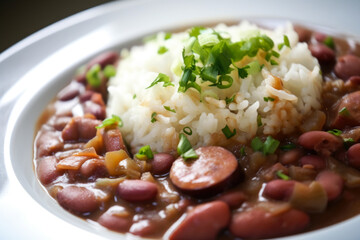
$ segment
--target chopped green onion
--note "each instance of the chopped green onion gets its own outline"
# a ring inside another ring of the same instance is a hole
[[[266,102],[270,101],[274,101],[275,99],[271,97],[264,97],[264,101]]]
[[[103,70],[104,75],[108,78],[112,77],[116,75],[116,70],[114,66],[112,65],[106,65],[104,69]]]
[[[323,43],[328,47],[332,49],[335,49],[335,45],[332,37],[331,36],[327,36],[324,40]]]
[[[183,130],[184,133],[188,135],[192,135],[192,129],[189,127],[184,127]]]
[[[163,82],[163,87],[174,86],[174,84],[170,81],[170,77],[162,73],[159,73],[155,80],[151,83],[152,84],[145,89],[147,89],[152,87],[157,84],[161,82]]]
[[[342,131],[337,129],[333,129],[328,131],[327,132],[332,134],[336,136],[340,136],[342,133]]]
[[[346,107],[343,107],[339,112],[340,115],[345,116],[350,116],[350,113]]]
[[[212,33],[206,33],[208,34],[204,34],[198,35],[198,40],[201,47],[205,46],[207,47],[217,45],[215,44],[219,43],[219,41],[218,36]]]
[[[291,48],[289,39],[288,39],[287,35],[284,35],[284,42],[278,45],[278,49],[281,50],[284,46],[288,46],[286,47]]]
[[[102,81],[101,80],[100,71],[101,73],[101,66],[99,64],[95,64],[87,71],[86,75],[86,79],[89,84],[93,87],[98,87],[100,86]]]
[[[171,38],[172,37],[172,33],[166,33],[164,37],[165,40],[167,40]]]
[[[136,156],[135,157],[141,160],[153,159],[154,157],[153,153],[149,145],[145,145],[147,146],[144,146],[140,148],[138,153],[134,155]]]
[[[284,151],[288,151],[293,149],[297,147],[296,146],[294,143],[291,143],[287,144],[280,146],[280,149]]]
[[[156,117],[157,113],[155,112],[153,112],[151,116],[151,123],[153,123],[157,121],[155,117]]]
[[[227,96],[225,100],[226,104],[229,104],[234,101],[234,99],[236,95],[234,95],[230,98],[227,98]]]
[[[190,30],[189,35],[192,37],[198,37],[199,34],[200,36],[201,31],[204,30],[205,30],[205,28],[200,26],[195,26],[197,27],[194,27]]]
[[[179,143],[177,147],[177,151],[180,156],[186,161],[188,159],[194,159],[198,158],[198,156],[195,151],[192,147],[191,144],[184,133],[180,133],[179,138]]]
[[[260,151],[262,150],[264,145],[262,141],[261,141],[259,137],[254,137],[256,138],[253,138],[251,142],[251,146],[254,151]]]
[[[118,116],[114,115],[113,114],[111,118],[107,118],[104,120],[103,121],[100,125],[96,126],[96,129],[104,128],[112,125],[118,125],[116,126],[121,127],[123,126],[123,122],[121,118]]]
[[[161,55],[167,52],[168,50],[169,49],[164,46],[160,46],[157,52],[157,53]]]
[[[137,96],[135,93],[133,96],[133,98],[134,100]]]
[[[236,130],[235,128],[232,132],[229,128],[227,124],[222,130],[223,133],[227,139],[229,139],[235,135],[236,135]]]
[[[260,115],[258,115],[257,118],[257,125],[258,127],[262,126],[262,120]]]
[[[254,61],[249,63],[250,64],[246,65],[250,67],[246,70],[249,75],[253,75],[259,73],[261,70],[261,66],[257,60]]]
[[[254,151],[261,151],[264,155],[273,154],[276,150],[278,147],[280,143],[279,141],[275,139],[270,136],[268,136],[264,143],[259,139],[261,138],[256,137],[252,140],[251,145]]]
[[[278,170],[277,172],[276,170],[276,174],[280,179],[285,180],[290,180],[290,177],[283,173],[282,170]]]
[[[355,142],[353,138],[344,138],[344,140],[343,138],[344,142],[348,143],[352,143]]]
[[[240,155],[242,156],[246,156],[245,146],[242,146],[240,150]]]
[[[165,110],[166,109],[168,111],[175,113],[176,113],[176,110],[174,109],[172,109],[168,106],[163,106]]]
[[[278,62],[274,61],[276,60],[271,59],[270,62],[271,65],[278,65]]]

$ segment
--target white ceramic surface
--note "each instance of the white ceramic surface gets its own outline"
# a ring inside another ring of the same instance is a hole
[[[32,162],[32,147],[35,125],[38,117],[46,105],[61,88],[65,86],[77,67],[93,56],[103,51],[111,49],[118,50],[131,44],[145,35],[161,30],[175,29],[184,26],[222,21],[234,21],[242,19],[275,18],[279,21],[288,20],[309,25],[320,25],[338,32],[360,36],[360,1],[311,1],[307,0],[281,1],[260,0],[256,1],[244,0],[188,0],[180,1],[158,0],[142,0],[113,2],[82,12],[35,33],[12,47],[0,55],[0,188],[0,239],[99,239],[103,238],[122,239],[126,237],[80,219],[62,209],[42,188],[35,177]],[[292,237],[285,239],[358,239],[360,235],[360,216],[325,229]],[[274,19],[268,23],[274,23]]]

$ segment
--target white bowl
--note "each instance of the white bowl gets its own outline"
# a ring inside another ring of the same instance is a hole
[[[287,20],[311,26],[320,26],[338,32],[360,36],[359,18],[360,1],[325,1],[271,1],[265,0],[255,1],[217,0],[192,0],[176,1],[157,0],[153,1],[130,1],[112,2],[83,12],[61,21],[34,34],[0,54],[0,122],[1,126],[0,133],[1,154],[0,163],[0,235],[2,239],[60,239],[69,238],[94,239],[105,238],[116,239],[135,238],[128,235],[118,234],[92,223],[81,219],[65,211],[47,193],[41,186],[35,176],[32,161],[34,132],[38,117],[57,92],[69,82],[77,67],[96,54],[110,49],[115,50],[137,43],[144,36],[157,31],[175,29],[187,26],[218,22],[232,22],[246,19],[255,21],[266,18],[269,26]],[[283,239],[357,239],[360,234],[360,217],[355,217],[342,223],[320,230]]]

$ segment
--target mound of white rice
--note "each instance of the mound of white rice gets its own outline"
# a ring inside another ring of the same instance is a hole
[[[188,137],[193,146],[214,145],[224,145],[228,141],[221,130],[227,125],[232,132],[236,128],[236,135],[230,138],[244,144],[257,134],[274,135],[279,133],[288,134],[303,128],[303,124],[307,118],[320,109],[321,87],[322,79],[318,62],[311,54],[306,43],[298,43],[298,37],[291,24],[286,25],[272,31],[261,29],[247,22],[243,22],[235,26],[219,25],[213,28],[218,32],[228,34],[233,42],[243,40],[261,34],[267,34],[275,43],[274,49],[280,53],[280,57],[276,60],[279,65],[272,65],[264,60],[264,55],[259,52],[255,58],[246,57],[235,65],[241,67],[256,59],[264,65],[260,72],[242,79],[234,69],[230,74],[234,81],[231,87],[227,89],[220,89],[216,87],[209,87],[209,82],[202,83],[199,78],[196,82],[201,85],[202,93],[190,88],[184,93],[178,92],[179,82],[181,78],[183,62],[182,52],[189,39],[188,32],[172,34],[171,38],[165,39],[165,33],[158,33],[155,39],[141,46],[135,46],[128,50],[123,50],[121,54],[122,58],[118,66],[116,76],[110,80],[109,88],[108,115],[116,114],[122,118],[124,124],[121,129],[127,142],[131,145],[132,151],[136,152],[141,146],[150,145],[153,150],[159,151],[170,151],[176,149],[179,139],[179,135],[185,126],[191,128],[193,134]],[[160,72],[169,76],[174,86],[163,87],[163,82],[150,88],[146,89],[154,80]],[[284,34],[288,37],[291,47],[284,47],[279,51],[277,45],[284,42]],[[159,54],[158,49],[164,45],[168,50],[163,54]],[[234,100],[230,104],[226,104],[225,99],[235,95]],[[276,101],[265,101],[264,97],[270,97]],[[164,106],[174,111],[165,110]]]

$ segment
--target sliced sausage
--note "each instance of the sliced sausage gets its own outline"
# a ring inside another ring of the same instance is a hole
[[[230,230],[236,237],[248,239],[259,239],[280,237],[288,235],[295,234],[305,229],[309,223],[310,219],[308,215],[301,211],[295,209],[291,209],[287,211],[280,213],[274,214],[269,212],[264,209],[260,208],[254,208],[244,212],[235,213],[232,218],[232,221],[230,225]]]
[[[357,91],[346,95],[341,98],[339,102],[338,107],[335,112],[336,116],[333,121],[331,125],[334,128],[340,129],[344,129],[346,127],[351,127],[360,125],[360,91]]]
[[[67,209],[74,212],[81,213],[91,212],[96,210],[99,206],[99,202],[96,198],[95,194],[90,190],[84,187],[70,186],[68,186],[58,191],[57,195],[57,199],[60,205],[66,209]]]
[[[334,172],[328,170],[324,170],[317,175],[316,180],[322,185],[325,190],[327,194],[329,202],[330,201],[336,199],[340,196],[343,190],[344,186],[344,181],[341,177],[341,176]]]
[[[103,139],[106,152],[115,151],[117,151],[121,149],[127,151],[123,140],[122,135],[119,129],[117,128],[113,128],[115,129],[110,129],[105,131],[103,135]]]
[[[101,121],[95,119],[84,117],[75,117],[71,119],[71,120],[65,127],[62,131],[62,137],[64,141],[87,141],[96,136],[96,131],[97,131],[95,127],[101,124]]]
[[[330,155],[337,150],[342,146],[342,142],[341,138],[337,137],[334,135],[330,133],[322,131],[311,131],[309,132],[304,133],[298,138],[298,143],[305,148],[308,149],[314,150],[320,154],[325,156],[329,156]]]
[[[40,182],[45,185],[50,183],[63,174],[63,171],[59,170],[56,168],[56,164],[57,162],[56,157],[52,156],[48,156],[50,157],[41,158],[43,159],[38,160],[37,172]]]
[[[358,56],[352,55],[348,55],[342,56],[338,58],[337,62],[334,69],[336,75],[340,78],[346,81],[347,80],[351,77],[354,76],[360,76],[360,59]]]
[[[184,220],[180,224],[172,233],[169,238],[171,240],[180,240],[189,239],[204,240],[208,240],[217,239],[218,233],[228,225],[230,221],[230,211],[228,205],[221,201],[215,201],[196,206],[194,209],[190,210],[188,214]]]
[[[117,195],[121,198],[127,201],[136,202],[140,202],[151,201],[155,199],[158,192],[158,189],[156,184],[154,183],[142,180],[126,180],[124,181],[118,185],[117,190]]]
[[[170,172],[170,178],[173,184],[184,193],[198,197],[208,197],[216,194],[239,182],[242,176],[239,171],[238,161],[232,153],[222,147],[214,146],[207,147],[197,148],[196,153],[199,157],[198,159],[184,161],[180,156],[172,165]]]
[[[121,232],[127,232],[129,229],[132,223],[132,219],[130,218],[129,217],[127,213],[122,207],[118,206],[113,206],[100,216],[98,220],[98,223],[105,227],[114,231]]]
[[[173,162],[175,161],[175,159],[172,154],[166,153],[156,153],[158,154],[154,154],[154,157],[151,163],[151,172],[156,175],[161,175],[165,174],[169,172]]]

